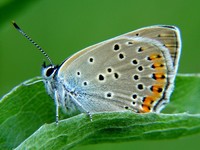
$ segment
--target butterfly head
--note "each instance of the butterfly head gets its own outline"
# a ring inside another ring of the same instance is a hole
[[[46,80],[50,80],[54,78],[56,74],[56,72],[58,68],[58,66],[52,65],[53,64],[46,66],[46,65],[45,61],[42,66],[42,77]]]
[[[54,98],[54,94],[56,86],[56,76],[58,68],[58,66],[52,65],[53,64],[46,66],[46,65],[45,61],[42,66],[42,73],[43,81],[45,85],[47,91],[49,95],[53,98]]]

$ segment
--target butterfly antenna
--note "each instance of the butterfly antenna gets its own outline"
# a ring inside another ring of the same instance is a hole
[[[44,50],[35,42],[20,28],[14,21],[12,23],[17,30],[24,36],[32,43],[41,51],[48,60],[49,61],[52,66],[53,64],[50,58]]]

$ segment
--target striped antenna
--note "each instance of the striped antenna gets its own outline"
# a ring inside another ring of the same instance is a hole
[[[52,66],[53,64],[50,58],[44,50],[35,42],[22,30],[21,29],[14,21],[12,23],[17,30],[24,36],[32,43],[41,51],[48,60],[49,61]]]

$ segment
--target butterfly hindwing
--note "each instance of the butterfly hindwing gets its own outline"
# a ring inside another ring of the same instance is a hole
[[[169,101],[169,97],[172,91],[173,85],[171,82],[173,82],[176,72],[178,56],[180,54],[179,35],[174,27],[154,26],[156,27],[143,28],[106,41],[82,50],[64,62],[58,72],[58,77],[62,79],[62,83],[67,91],[74,93],[71,98],[71,100],[79,103],[83,109],[91,113],[109,111],[120,111],[131,110],[135,112],[142,112],[159,111],[163,105]],[[173,46],[170,47],[170,42]],[[178,44],[175,46],[172,44]]]

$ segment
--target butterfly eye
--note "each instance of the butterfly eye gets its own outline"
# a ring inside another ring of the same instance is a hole
[[[48,68],[46,72],[46,76],[48,77],[51,76],[55,69],[56,68]]]

